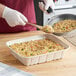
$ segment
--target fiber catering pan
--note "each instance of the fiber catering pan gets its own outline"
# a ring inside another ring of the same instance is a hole
[[[51,19],[49,20],[48,25],[50,25],[53,26],[55,22],[56,23],[62,20],[67,20],[67,19],[76,20],[76,15],[73,14],[60,14],[60,15],[53,16]],[[61,32],[57,33],[57,32],[54,32],[53,34],[57,35],[57,36],[62,36],[62,35],[65,35],[68,34],[69,32],[60,33]],[[72,31],[69,31],[72,32]],[[75,29],[76,30],[76,29]],[[73,31],[74,31],[74,30]]]

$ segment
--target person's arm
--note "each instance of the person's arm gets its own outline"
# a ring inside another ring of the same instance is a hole
[[[10,8],[1,4],[0,5],[0,17],[4,18],[10,27],[14,27],[18,25],[22,25],[25,26],[26,22],[28,22],[27,18],[21,13],[18,11]]]
[[[0,16],[1,18],[5,7],[4,5],[0,4]]]

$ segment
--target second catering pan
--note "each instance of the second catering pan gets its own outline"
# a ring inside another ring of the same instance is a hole
[[[56,23],[60,21],[69,19],[72,20],[76,20],[76,15],[72,14],[61,14],[59,15],[54,16],[49,20],[48,25],[49,25],[53,26],[55,22]],[[67,35],[68,33],[76,31],[76,29],[74,30],[73,30],[69,32],[58,33],[56,32],[52,33],[58,36]]]

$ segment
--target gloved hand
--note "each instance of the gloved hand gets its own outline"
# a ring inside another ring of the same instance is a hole
[[[10,27],[15,27],[17,25],[23,25],[23,27],[26,23],[24,22],[28,22],[27,18],[22,14],[19,12],[10,8],[6,7],[5,6],[2,16],[2,18],[4,18]]]
[[[53,10],[55,6],[53,0],[43,0],[43,2],[39,2],[39,6],[42,11],[45,12],[46,12],[46,9],[47,11],[50,6]]]

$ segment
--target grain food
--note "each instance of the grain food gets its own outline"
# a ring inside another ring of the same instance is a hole
[[[63,20],[58,22],[53,25],[54,31],[57,32],[68,32],[73,30],[76,29],[76,20],[72,20],[68,19],[69,20]]]
[[[45,25],[44,27],[43,25],[42,31],[47,32],[45,33],[50,33],[54,32],[54,30],[51,26],[47,25]]]
[[[37,55],[44,54],[50,52],[56,51],[64,49],[64,47],[60,45],[60,44],[53,41],[49,39],[39,39],[41,40],[28,41],[29,42],[16,43],[12,45],[9,46],[17,53],[24,57],[36,56]]]

